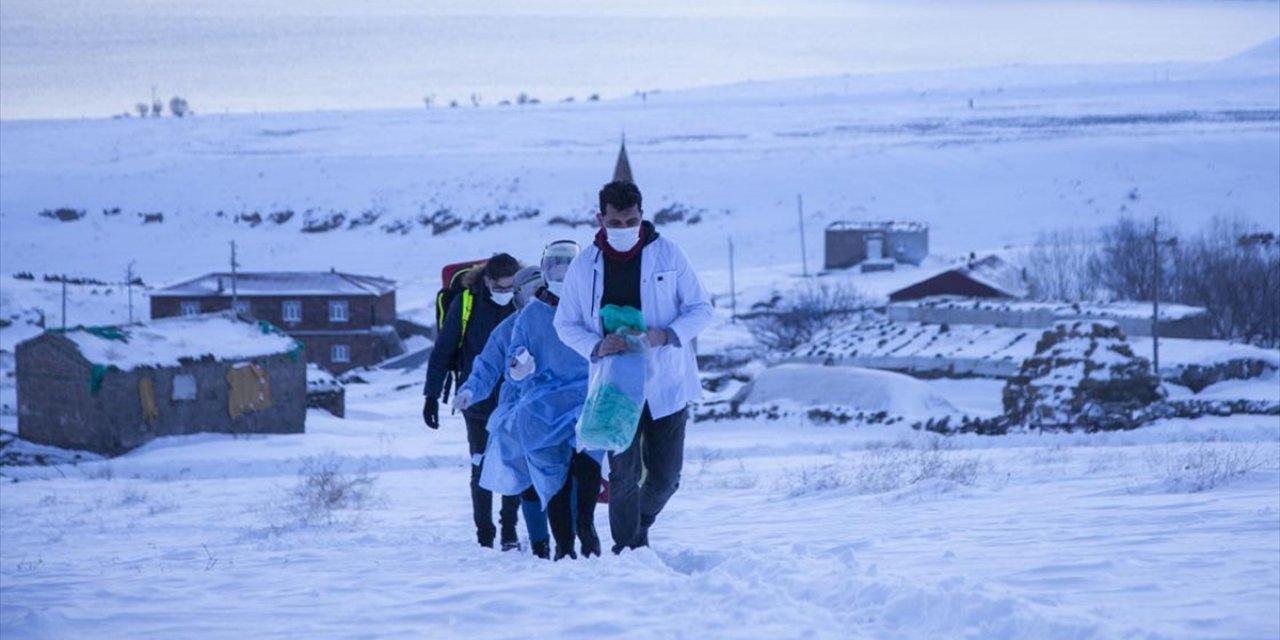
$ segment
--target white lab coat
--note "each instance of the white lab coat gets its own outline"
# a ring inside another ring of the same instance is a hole
[[[646,378],[645,399],[655,420],[679,411],[702,396],[693,341],[713,320],[713,309],[706,291],[682,250],[665,237],[660,236],[642,250],[640,287],[642,314],[649,329],[671,329],[679,339],[680,347],[669,344],[653,349],[651,365],[654,369]],[[562,342],[588,359],[603,336],[603,329],[599,314],[603,292],[604,258],[602,251],[593,244],[582,251],[569,266],[554,321],[555,328]],[[592,362],[593,377],[598,363]]]

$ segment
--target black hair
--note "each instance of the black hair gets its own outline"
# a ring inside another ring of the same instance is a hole
[[[514,276],[521,268],[520,262],[510,255],[505,253],[498,253],[491,257],[485,264],[483,271],[485,276],[493,280]]]
[[[619,211],[627,209],[633,206],[642,209],[642,193],[634,183],[623,181],[614,181],[605,185],[599,192],[599,215],[604,215],[606,211],[606,205],[611,205]]]

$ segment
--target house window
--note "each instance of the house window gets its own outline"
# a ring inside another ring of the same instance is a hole
[[[194,316],[200,314],[200,301],[182,301],[180,304],[180,312],[182,316]]]
[[[297,323],[302,321],[302,305],[300,301],[284,301],[282,308],[282,318],[285,323]]]
[[[177,374],[173,376],[172,385],[172,401],[184,401],[195,400],[197,397],[197,387],[195,377],[190,374]]]
[[[236,300],[233,306],[234,313],[248,315],[251,313],[251,306],[249,301],[245,300]]]
[[[331,362],[336,363],[345,363],[350,362],[350,347],[346,344],[336,344],[331,346]]]
[[[348,322],[348,305],[347,301],[329,301],[329,318],[331,322]]]

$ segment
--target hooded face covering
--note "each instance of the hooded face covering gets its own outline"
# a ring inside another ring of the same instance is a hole
[[[637,225],[633,227],[617,228],[606,227],[605,230],[607,243],[614,249],[619,252],[626,252],[633,248],[639,240],[641,227]]]
[[[569,240],[559,240],[548,245],[544,250],[540,265],[547,290],[558,298],[563,288],[563,284],[569,265],[578,254],[580,250],[576,242]]]

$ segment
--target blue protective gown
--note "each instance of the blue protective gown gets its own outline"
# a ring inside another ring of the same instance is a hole
[[[587,360],[560,340],[553,324],[555,308],[535,298],[516,317],[508,349],[507,363],[522,346],[532,355],[536,366],[535,373],[521,382],[521,391],[513,409],[511,422],[525,462],[525,468],[545,508],[550,500],[564,485],[570,469],[570,461],[576,446],[575,427],[587,394],[589,368]]]
[[[470,375],[457,392],[470,391],[473,398],[487,398],[495,385],[503,381],[497,404],[488,421],[489,438],[484,455],[484,462],[479,482],[481,487],[502,495],[518,495],[532,484],[513,427],[513,412],[525,383],[503,378],[507,368],[509,348],[517,314],[513,314],[494,327],[482,352],[473,361]]]

